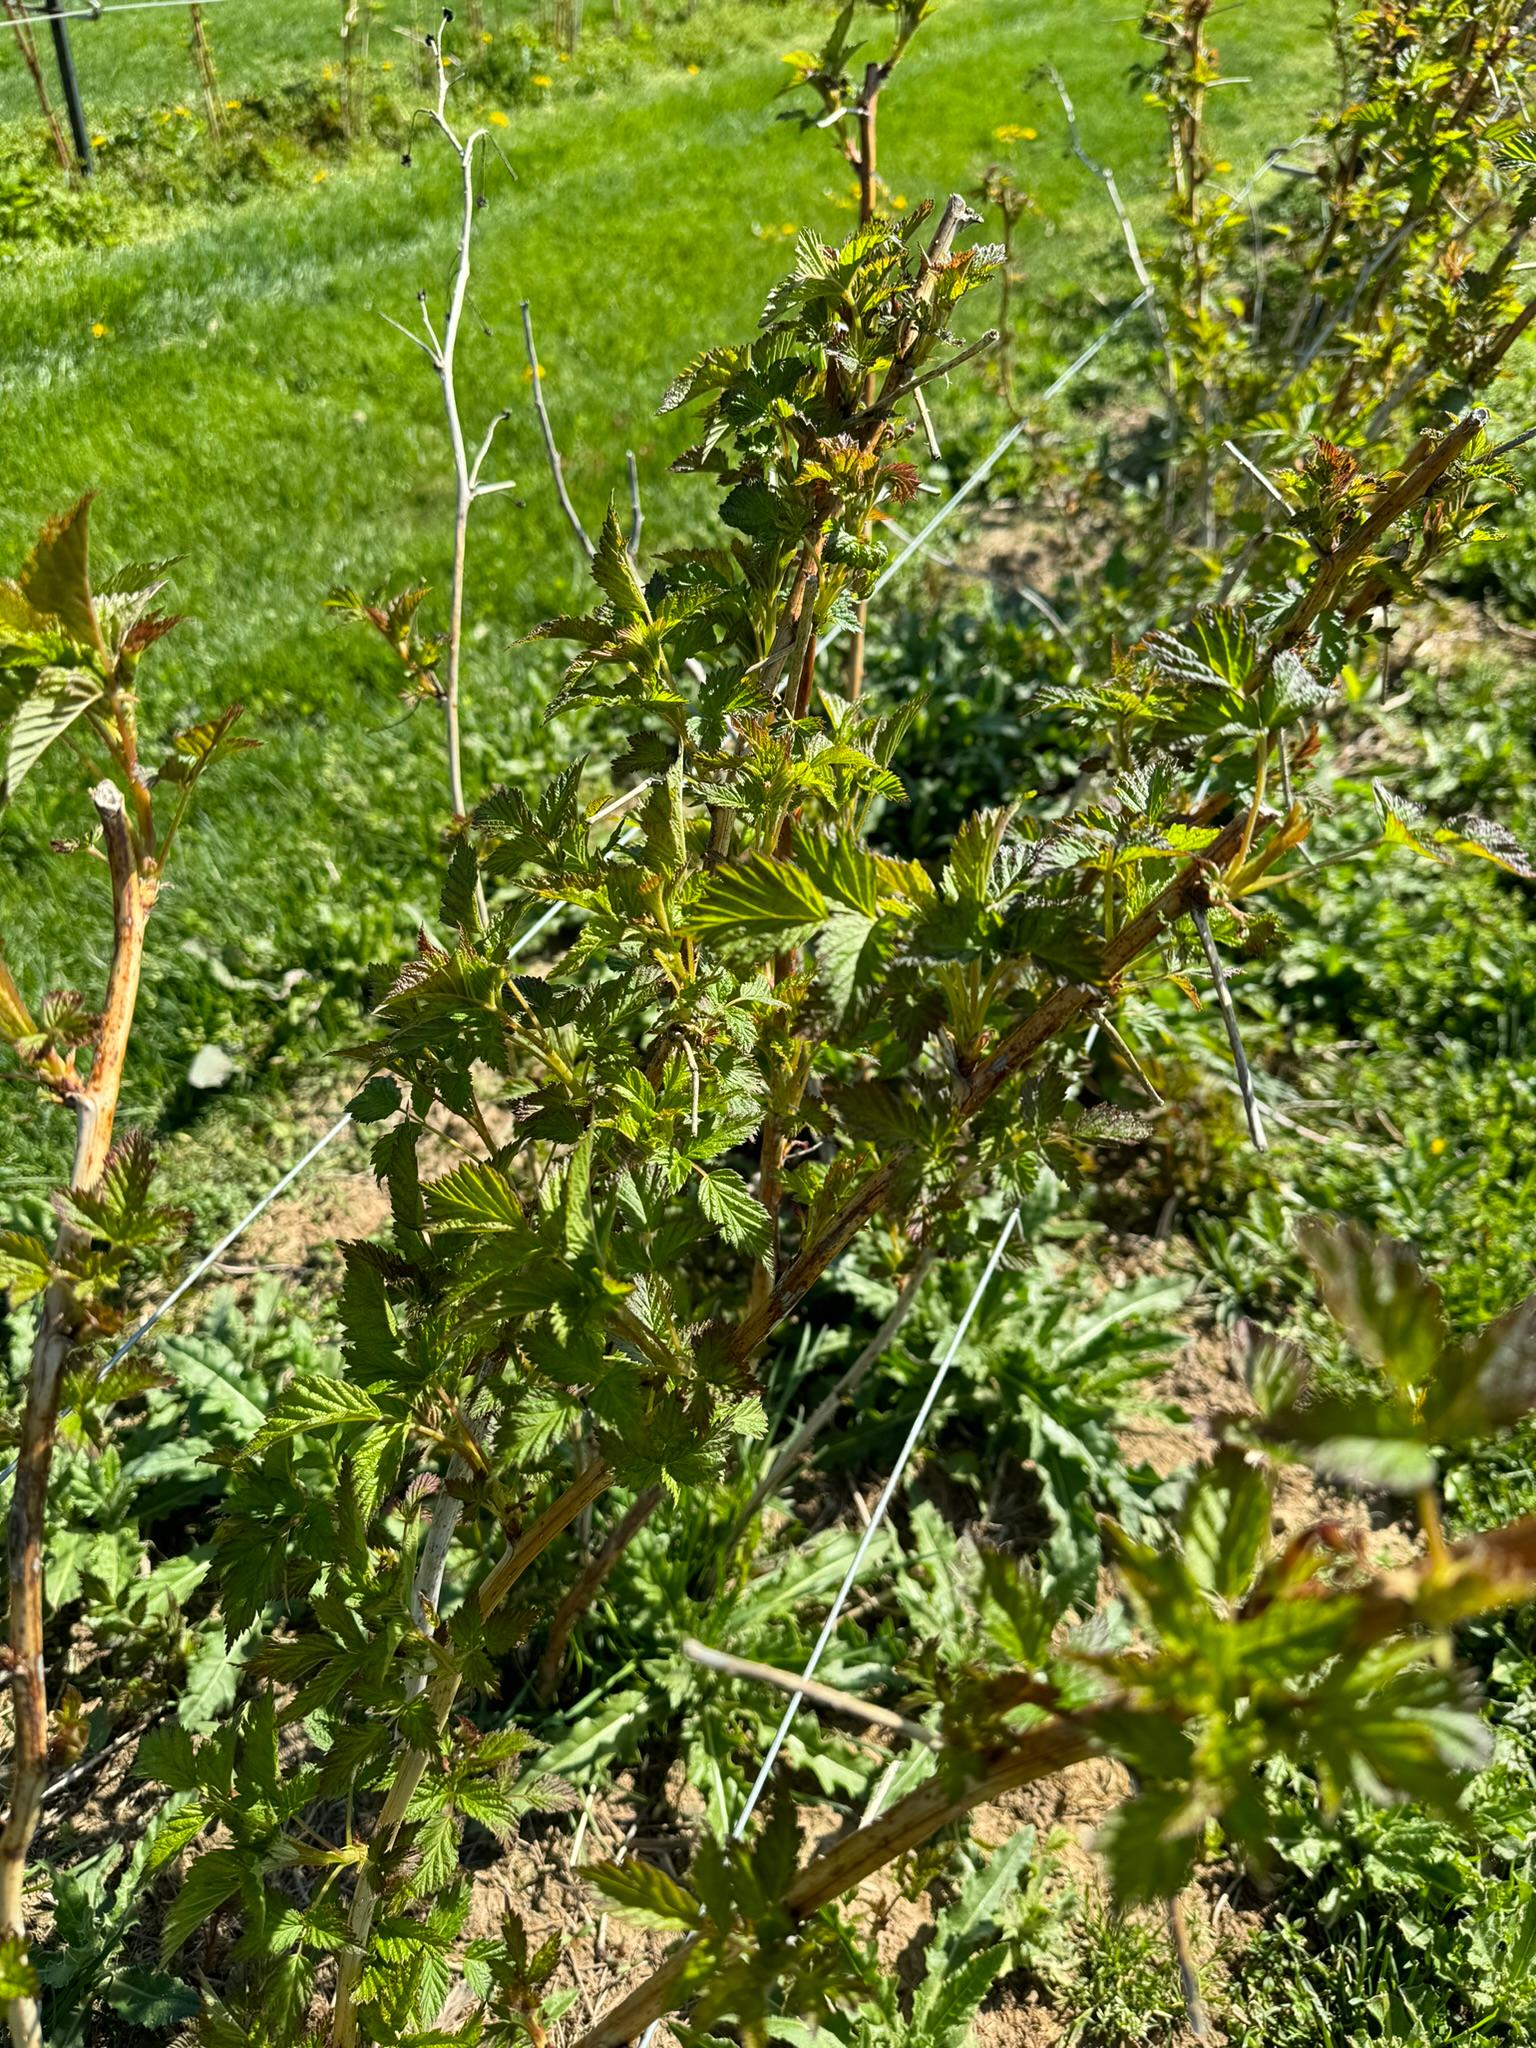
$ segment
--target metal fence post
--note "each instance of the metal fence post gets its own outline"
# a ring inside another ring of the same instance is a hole
[[[92,151],[71,50],[67,21],[61,12],[61,0],[48,0],[48,15],[61,82],[76,152],[82,176],[91,176],[93,169]]]

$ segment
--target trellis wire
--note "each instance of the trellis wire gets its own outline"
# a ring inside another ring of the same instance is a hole
[[[109,0],[109,4],[57,11],[42,7],[24,8],[19,21],[13,17],[5,24],[15,28],[33,23],[60,20],[95,20],[118,12],[155,10],[175,7],[185,11],[189,0]],[[204,5],[222,4],[222,0],[201,0]]]
[[[920,1441],[943,1384],[1011,1236],[1022,1218],[1017,1206],[1008,1215],[962,1315],[936,1367],[930,1385],[861,1538],[801,1675],[805,1679],[813,1677],[839,1620],[873,1538],[883,1522],[907,1465]],[[761,1796],[804,1697],[799,1691],[792,1694],[732,1833],[739,1841]]]

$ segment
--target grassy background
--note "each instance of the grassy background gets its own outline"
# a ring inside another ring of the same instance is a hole
[[[436,840],[445,813],[439,720],[429,709],[403,723],[386,653],[324,615],[329,587],[444,580],[452,497],[437,390],[426,363],[381,318],[442,287],[454,240],[454,168],[423,140],[410,171],[376,145],[322,160],[300,183],[134,213],[122,246],[36,252],[9,266],[0,402],[22,430],[0,439],[0,558],[18,562],[40,520],[92,487],[101,558],[181,556],[173,594],[189,620],[145,672],[151,729],[238,698],[263,746],[211,785],[157,919],[128,1088],[130,1118],[170,1125],[263,1128],[352,1018],[366,964],[401,946],[436,905]],[[573,63],[555,62],[502,132],[515,183],[493,165],[478,232],[474,307],[461,378],[471,423],[510,403],[501,459],[522,490],[481,508],[473,534],[466,724],[472,790],[564,755],[574,742],[539,725],[552,657],[518,643],[581,577],[536,446],[516,306],[531,298],[571,489],[590,522],[622,481],[626,445],[641,461],[650,546],[683,539],[704,510],[697,482],[667,476],[687,421],[656,419],[655,404],[673,372],[703,345],[749,331],[797,226],[844,230],[845,170],[827,140],[775,119],[781,50],[819,37],[827,7],[732,4],[656,10],[648,37],[593,30]],[[1133,21],[1109,0],[1063,0],[1022,13],[1013,0],[950,0],[922,36],[882,104],[882,165],[907,200],[970,184],[992,158],[1009,154],[1040,207],[1026,232],[1020,339],[1025,390],[1078,341],[1047,316],[1053,297],[1085,285],[1109,307],[1124,302],[1127,270],[1098,185],[1065,150],[1053,95],[1030,76],[1048,55],[1068,72],[1089,146],[1115,162],[1133,200],[1158,178],[1155,118],[1127,78],[1138,52]],[[96,864],[54,858],[49,841],[80,829],[82,795],[63,760],[44,769],[0,822],[0,932],[28,987],[97,982],[104,939]],[[1269,0],[1228,18],[1223,56],[1233,73],[1262,70],[1265,87],[1220,96],[1235,175],[1302,124],[1316,29],[1297,9]],[[76,23],[74,43],[96,133],[195,103],[179,12]],[[224,89],[233,97],[282,77],[319,84],[335,57],[332,12],[311,0],[232,1],[208,15]],[[0,1103],[0,1161],[38,1187],[57,1170],[64,1131],[15,1098]],[[217,1104],[188,1094],[184,1074],[208,1042],[236,1056],[232,1091]],[[385,32],[412,8],[397,0],[373,24],[370,63],[410,66],[410,48]],[[7,45],[2,106],[27,133],[29,81]],[[529,11],[492,4],[486,20],[504,38],[537,23]],[[127,184],[102,149],[102,198]],[[1005,123],[1039,130],[1034,141],[993,139]]]

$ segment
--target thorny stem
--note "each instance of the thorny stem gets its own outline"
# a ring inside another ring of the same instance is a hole
[[[996,346],[1000,338],[1000,328],[990,328],[973,342],[966,345],[944,362],[931,364],[893,389],[883,394],[878,404],[872,403],[846,421],[846,431],[854,432],[878,419],[883,418],[891,405],[915,394],[929,383],[949,375],[966,362]]]
[[[572,1583],[551,1620],[548,1637],[536,1673],[535,1690],[539,1700],[547,1702],[554,1694],[569,1641],[578,1622],[591,1606],[616,1563],[659,1505],[663,1489],[654,1485],[638,1495]]]
[[[1449,1556],[1438,1499],[1434,1487],[1430,1485],[1420,1489],[1416,1496],[1415,1503],[1425,1538],[1427,1554],[1432,1571],[1439,1572],[1445,1569]]]
[[[502,1602],[513,1585],[557,1536],[613,1482],[612,1468],[599,1458],[583,1469],[559,1497],[529,1527],[515,1544],[509,1545],[478,1591],[478,1605],[482,1619],[488,1618]]]
[[[584,1469],[506,1552],[480,1586],[478,1600],[481,1617],[487,1618],[536,1559],[612,1481],[612,1471],[600,1458]],[[371,1869],[365,1868],[359,1877],[348,1919],[349,1945],[338,1965],[331,2035],[333,2048],[354,2048],[359,2039],[357,1996],[365,1952],[379,1898]],[[392,1847],[429,1760],[428,1752],[413,1747],[403,1754],[371,1839],[370,1858],[386,1855]],[[434,1678],[427,1693],[438,1731],[445,1727],[460,1685],[460,1673],[450,1666]]]
[[[75,1339],[77,1314],[72,1287],[60,1277],[47,1289],[29,1374],[10,1513],[8,1541],[14,1742],[10,1811],[0,1841],[0,1935],[25,1940],[26,1924],[23,1890],[28,1856],[39,1822],[48,1779],[49,1735],[43,1630],[43,1552],[47,1493],[56,1435],[62,1373]],[[114,927],[106,997],[88,1084],[73,1097],[77,1131],[70,1188],[79,1192],[97,1185],[108,1158],[141,972],[146,923],[154,895],[153,881],[141,876],[121,794],[114,784],[104,780],[91,793],[102,824],[112,886]],[[35,1999],[25,1994],[8,2002],[8,2018],[13,2048],[42,2048],[41,2026]],[[60,1262],[81,1245],[81,1234],[66,1222],[58,1233],[54,1257]]]
[[[726,1547],[732,1548],[742,1532],[793,1469],[809,1453],[819,1435],[843,1403],[852,1397],[868,1374],[889,1349],[915,1305],[920,1288],[936,1261],[937,1254],[925,1249],[902,1280],[894,1304],[878,1330],[825,1397],[786,1439],[738,1518]]]
[[[1320,564],[1317,572],[1271,641],[1249,685],[1250,691],[1271,672],[1280,655],[1294,650],[1307,640],[1319,618],[1334,607],[1353,567],[1406,511],[1428,495],[1487,424],[1487,412],[1477,407],[1465,415],[1408,468],[1395,485],[1381,494],[1370,511]]]

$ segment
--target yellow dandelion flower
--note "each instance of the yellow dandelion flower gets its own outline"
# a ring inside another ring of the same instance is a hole
[[[1222,160],[1214,163],[1212,167],[1213,171],[1218,174],[1230,173],[1232,169],[1231,161]]]
[[[491,45],[495,39],[491,31],[482,31],[480,39],[484,45]]]
[[[92,324],[91,331],[92,336],[97,339],[104,338],[110,331],[104,323],[98,321]]]
[[[781,225],[780,234],[787,238],[792,237],[798,232],[796,224],[790,223],[785,223]]]
[[[99,149],[108,146],[108,138],[104,135],[94,135],[90,138],[92,147]]]
[[[1431,1141],[1429,1149],[1432,1155],[1439,1157],[1447,1148],[1447,1139],[1438,1136]]]
[[[535,88],[549,88],[552,84],[552,78],[545,74],[532,74],[530,82]]]
[[[237,98],[230,98],[225,101],[225,109],[232,112],[241,110],[243,105],[242,101]]]
[[[386,72],[390,72],[395,68],[392,60],[384,60],[381,65],[381,69]]]
[[[328,177],[328,171],[322,167],[316,171],[313,175],[312,183],[318,184],[326,181]]]
[[[906,210],[908,203],[907,196],[898,194],[893,196],[893,205],[899,210]]]
[[[174,112],[177,117],[190,119],[191,115],[188,107],[179,104],[175,107]]]
[[[334,71],[332,66],[328,64],[322,67],[322,81],[329,82],[334,78]]]
[[[696,63],[691,62],[686,65],[686,74],[691,77],[700,75],[700,71],[701,67]]]
[[[523,380],[529,382],[533,380],[534,372],[532,366],[526,366],[523,371]],[[537,374],[540,380],[544,379],[546,373],[544,366],[540,364]]]
[[[497,127],[504,128],[510,126],[509,117],[503,112],[499,110],[490,113],[488,117],[490,124]]]

